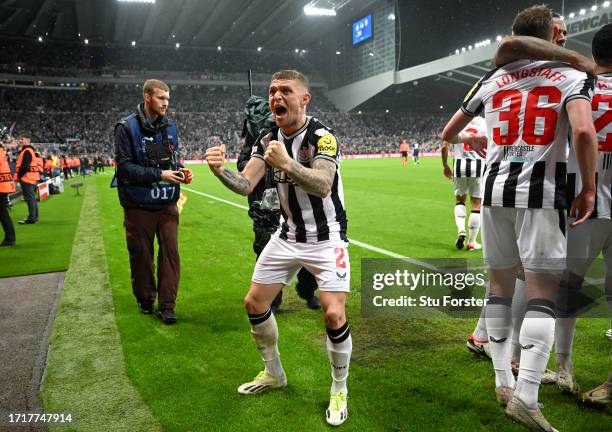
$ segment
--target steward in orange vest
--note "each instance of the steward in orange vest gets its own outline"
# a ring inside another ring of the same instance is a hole
[[[19,155],[16,167],[16,180],[22,182],[28,183],[33,185],[37,184],[40,179],[40,175],[37,162],[37,159],[34,148],[29,143],[29,138],[25,138],[28,143],[23,145],[22,150]],[[24,142],[24,137],[20,138],[20,142]]]
[[[15,232],[13,224],[8,211],[9,202],[9,194],[15,192],[15,186],[8,161],[8,160],[5,150],[0,143],[0,222],[4,231],[4,239],[0,244],[0,246],[15,246]]]
[[[33,224],[38,222],[38,206],[36,196],[36,185],[40,179],[40,174],[36,159],[35,149],[30,144],[30,137],[22,135],[19,140],[22,149],[17,162],[15,178],[20,182],[24,199],[28,206],[28,218],[20,221],[19,224]]]

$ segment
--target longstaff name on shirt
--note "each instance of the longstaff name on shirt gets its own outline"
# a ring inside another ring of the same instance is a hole
[[[535,67],[528,69],[524,69],[500,76],[495,81],[498,88],[501,88],[511,83],[519,81],[524,79],[538,77],[544,77],[554,82],[561,82],[567,79],[566,75],[558,71],[553,71],[553,69],[545,67]]]

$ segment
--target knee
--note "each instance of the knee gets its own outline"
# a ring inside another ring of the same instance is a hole
[[[270,305],[264,305],[261,300],[257,298],[257,296],[250,292],[245,296],[243,303],[247,313],[251,314],[255,314],[264,313]]]
[[[330,329],[336,329],[342,326],[346,320],[345,315],[343,308],[336,306],[330,306],[325,310],[324,315],[324,319],[326,327]]]

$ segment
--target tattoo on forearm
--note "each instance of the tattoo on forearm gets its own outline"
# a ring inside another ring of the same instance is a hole
[[[239,174],[235,172],[228,169],[224,169],[220,177],[218,177],[223,184],[232,191],[241,195],[248,195],[250,191],[250,182],[245,178]]]
[[[336,166],[334,162],[321,159],[317,159],[312,164],[312,168],[307,168],[295,161],[292,162],[287,173],[295,183],[308,193],[322,198],[326,196],[329,192],[333,183],[336,171]]]

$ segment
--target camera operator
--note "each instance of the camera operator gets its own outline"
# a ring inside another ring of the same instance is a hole
[[[180,275],[180,261],[178,247],[178,232],[179,214],[176,203],[180,195],[180,183],[190,184],[192,177],[191,171],[181,167],[178,159],[179,141],[176,127],[165,114],[169,104],[169,88],[164,82],[157,80],[147,80],[143,87],[144,102],[138,105],[137,111],[119,122],[115,128],[115,156],[117,163],[116,178],[120,202],[124,210],[124,223],[130,262],[132,288],[142,314],[152,314],[157,290],[158,298],[157,316],[166,324],[174,324],[177,319],[174,311]],[[153,271],[154,246],[155,235],[158,239],[157,285]]]
[[[265,190],[273,187],[271,176],[266,175],[255,187],[252,193],[248,195],[249,209],[248,213],[253,222],[253,230],[255,235],[253,249],[258,259],[261,253],[280,223],[280,209],[270,209],[262,208],[262,200]],[[237,166],[238,171],[242,171],[251,158],[252,148],[259,134],[275,125],[272,113],[266,100],[256,96],[251,96],[248,101],[245,110],[246,117],[241,135],[242,145],[241,151],[238,157]],[[299,296],[307,301],[308,307],[312,309],[317,309],[321,307],[319,299],[314,293],[317,288],[316,278],[303,267],[297,275],[298,282],[296,286],[296,290]],[[276,314],[282,302],[282,289],[271,304],[272,311]]]
[[[10,217],[8,210],[10,203],[9,195],[15,191],[15,186],[7,155],[2,145],[7,133],[6,128],[3,128],[0,132],[0,222],[4,231],[4,238],[0,245],[1,246],[14,246],[16,241],[14,226]]]

